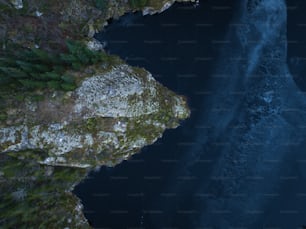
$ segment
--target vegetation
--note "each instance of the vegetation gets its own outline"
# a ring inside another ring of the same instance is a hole
[[[95,6],[100,10],[106,10],[109,2],[109,0],[95,0]]]
[[[29,90],[49,88],[50,89],[69,91],[75,89],[76,85],[75,80],[71,75],[67,74],[67,70],[73,70],[80,71],[83,67],[105,61],[107,57],[105,53],[101,52],[91,51],[81,42],[68,40],[66,43],[67,47],[67,51],[59,54],[48,52],[41,49],[31,48],[33,49],[27,49],[12,45],[1,53],[0,62],[0,85],[5,88],[14,89],[19,88]]]
[[[0,125],[5,127],[23,121],[23,115],[11,108],[17,107],[30,99],[35,101],[42,100],[46,91],[59,90],[69,91],[75,89],[79,80],[88,74],[92,75],[97,67],[100,71],[106,71],[114,65],[123,62],[118,57],[107,55],[102,52],[89,51],[85,45],[77,40],[81,40],[93,31],[102,27],[109,17],[123,14],[130,7],[138,10],[147,5],[159,7],[163,5],[163,0],[139,0],[115,1],[116,4],[109,4],[110,0],[76,1],[65,1],[55,0],[49,1],[31,0],[23,1],[25,7],[17,10],[6,0],[0,0]],[[76,206],[78,202],[77,198],[71,194],[71,189],[85,177],[88,171],[87,169],[41,165],[38,161],[42,161],[50,155],[46,152],[26,150],[27,151],[0,153],[0,228],[6,229],[15,228],[80,228],[90,228]],[[89,164],[105,164],[112,166],[122,160],[130,152],[115,152],[110,144],[95,156],[87,154],[80,151],[67,153],[66,157],[69,162],[89,160]],[[145,121],[152,117],[143,116],[139,122],[133,121],[127,127],[127,136],[130,142],[144,137],[149,142],[156,138],[162,130],[157,126]],[[92,118],[78,125],[93,133],[97,133],[97,126],[103,126],[107,130],[112,131],[117,119],[106,118],[102,120]],[[168,110],[164,109],[165,114],[157,115],[151,119],[171,121]],[[30,124],[42,120],[47,123],[44,113],[40,118],[27,117]],[[118,136],[119,141],[126,141],[122,136]],[[29,48],[38,45],[42,48]],[[123,142],[126,146],[128,151],[129,144]],[[43,13],[38,17],[37,13]],[[143,72],[138,74],[147,74]],[[37,116],[41,115],[36,112]]]
[[[141,8],[147,5],[148,0],[129,0],[129,3],[132,8]]]
[[[78,201],[71,193],[67,192],[76,183],[83,179],[88,170],[78,168],[52,167],[38,164],[35,159],[37,152],[24,151],[19,153],[13,153],[9,156],[4,154],[0,154],[0,178],[1,182],[0,189],[0,228],[6,229],[15,228],[60,228],[53,225],[68,225],[72,228],[89,228],[86,222],[83,225],[79,225],[79,219],[75,217],[80,213],[76,212],[75,207]],[[18,157],[24,158],[24,154],[28,155],[22,161]],[[44,154],[42,151],[40,154]]]

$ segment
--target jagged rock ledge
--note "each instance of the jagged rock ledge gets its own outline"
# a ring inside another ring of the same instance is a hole
[[[5,114],[6,120],[0,119],[0,187],[1,199],[0,228],[15,228],[21,225],[28,228],[36,227],[47,228],[91,228],[82,212],[82,204],[71,192],[74,186],[80,182],[92,168],[102,166],[114,166],[138,152],[145,146],[153,143],[160,137],[167,128],[176,128],[182,120],[186,119],[190,114],[185,98],[177,95],[154,80],[150,73],[143,69],[129,66],[119,60],[114,64],[89,67],[83,72],[77,73],[79,87],[73,92],[43,92],[43,101],[32,96],[16,95],[12,94],[1,114]],[[85,25],[81,30],[83,35],[87,34],[89,42],[88,47],[94,50],[100,50],[105,47],[91,38],[106,25],[109,18],[117,18],[127,12],[140,9],[133,9],[124,1],[111,0],[106,12],[102,14],[92,7],[92,3],[83,0],[58,2],[48,9],[34,9],[26,7],[22,0],[10,1],[17,10],[24,9],[31,17],[19,17],[28,24],[32,25],[32,19],[38,22],[51,19],[60,23],[43,23],[51,26],[48,31],[79,27]],[[20,27],[8,20],[6,26],[10,29],[9,38],[26,47],[50,47],[46,39],[32,39],[32,34],[39,26],[33,27],[30,32],[19,33]],[[152,0],[150,5],[142,9],[143,15],[161,13],[173,4],[174,0]],[[62,36],[50,34],[48,40],[56,40]],[[197,2],[194,0],[177,0],[177,2]],[[73,37],[73,30],[66,30],[64,34],[68,33]],[[51,27],[58,24],[62,25],[61,29]],[[35,40],[40,40],[41,44],[37,45]]]
[[[150,73],[143,69],[131,67],[124,64],[120,64],[105,72],[97,72],[91,77],[85,78],[74,92],[47,94],[42,101],[34,101],[28,100],[17,107],[8,107],[5,113],[10,114],[7,121],[10,125],[0,127],[0,152],[15,152],[26,150],[47,151],[48,156],[40,159],[40,163],[51,165],[78,167],[84,168],[100,165],[112,166],[128,158],[145,146],[153,143],[160,137],[166,128],[174,128],[178,126],[180,120],[186,119],[189,115],[189,110],[183,97],[177,95],[154,80]]]
[[[89,25],[89,30],[88,37],[92,38],[95,34],[99,32],[105,27],[109,25],[107,20],[114,19],[112,18],[117,19],[127,13],[132,12],[136,12],[141,11],[143,16],[148,15],[152,15],[161,13],[165,11],[170,8],[173,4],[177,2],[181,3],[185,2],[194,3],[195,5],[199,4],[199,0],[151,0],[149,5],[145,6],[141,9],[133,9],[129,7],[117,5],[115,0],[109,8],[105,21],[97,23],[96,23],[95,27],[92,23],[90,27]]]
[[[121,63],[108,69],[101,67],[95,68],[95,74],[83,79],[75,91],[46,93],[43,100],[36,100],[30,97],[18,103],[14,100],[11,105],[6,107],[7,118],[5,122],[0,122],[0,179],[1,183],[0,192],[3,193],[1,206],[6,210],[0,213],[0,217],[4,219],[5,228],[13,228],[21,221],[26,226],[43,225],[47,228],[91,228],[82,212],[82,204],[71,192],[74,186],[82,180],[91,169],[102,166],[114,166],[138,152],[145,146],[153,143],[160,137],[167,128],[174,128],[178,126],[180,121],[187,118],[190,114],[185,98],[177,95],[154,80],[150,73],[143,69],[129,66]],[[14,220],[22,214],[18,209],[29,212],[19,221]]]
[[[151,15],[161,13],[168,9],[169,8],[176,2],[198,2],[198,0],[166,0],[168,1],[163,1],[162,6],[162,7],[158,9],[155,7],[150,6],[142,8],[142,14],[145,15]]]

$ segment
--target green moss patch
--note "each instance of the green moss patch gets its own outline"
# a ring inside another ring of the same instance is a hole
[[[15,228],[63,228],[66,226],[72,228],[90,228],[80,213],[75,209],[79,201],[68,191],[88,173],[85,169],[80,169],[57,167],[52,167],[38,164],[37,162],[28,159],[22,160],[4,154],[0,154],[0,183],[0,227],[4,229]]]

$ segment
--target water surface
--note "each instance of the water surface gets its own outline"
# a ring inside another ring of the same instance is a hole
[[[306,114],[305,98],[293,80],[299,83],[300,88],[304,87],[303,48],[304,41],[299,36],[303,28],[293,15],[302,14],[302,1],[291,1],[292,5],[286,6],[283,0],[252,1],[208,0],[201,2],[200,6],[195,8],[192,4],[177,4],[161,15],[143,17],[139,14],[129,14],[112,23],[103,33],[96,35],[98,39],[108,42],[107,50],[111,53],[119,55],[130,64],[143,67],[152,72],[156,79],[175,92],[187,96],[192,112],[191,119],[184,121],[179,129],[166,131],[165,136],[155,144],[146,148],[138,155],[114,168],[103,168],[98,172],[91,173],[88,179],[78,186],[75,191],[84,204],[86,216],[95,228],[225,228],[247,227],[252,228],[297,228],[306,223],[306,181],[305,128]],[[288,29],[288,41],[294,40],[299,42],[289,42],[287,51],[287,27]],[[289,26],[287,26],[287,11],[289,15]]]

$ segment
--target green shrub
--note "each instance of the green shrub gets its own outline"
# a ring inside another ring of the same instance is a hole
[[[56,81],[48,81],[47,84],[48,88],[56,90],[58,90],[62,89],[61,86],[60,82]]]
[[[106,10],[108,5],[108,0],[95,0],[95,5],[98,9],[102,10]]]
[[[129,0],[129,3],[132,8],[141,8],[145,6],[146,6],[146,5],[148,1],[149,0]]]
[[[3,113],[0,113],[0,121],[5,121],[7,118],[7,114]]]
[[[34,90],[39,89],[48,88],[57,90],[61,89],[67,91],[76,89],[75,79],[71,76],[64,73],[68,70],[80,70],[84,67],[91,64],[95,64],[106,60],[104,52],[97,52],[89,50],[82,42],[69,40],[66,42],[67,50],[65,53],[53,54],[55,53],[50,53],[41,49],[27,49],[13,45],[6,50],[0,50],[0,85],[4,88],[10,87],[13,88],[21,88]]]
[[[65,83],[64,83],[60,85],[62,90],[66,91],[70,91],[75,89],[76,87],[76,86],[71,84]]]

